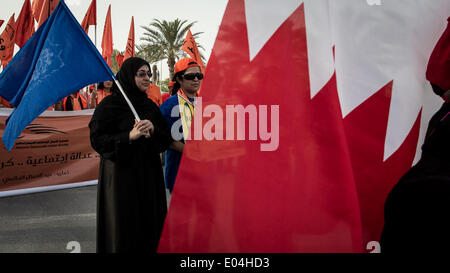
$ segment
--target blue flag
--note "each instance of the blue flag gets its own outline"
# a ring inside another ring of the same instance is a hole
[[[60,1],[57,7],[48,19],[13,58],[6,68],[0,75],[0,95],[17,107],[8,118],[6,127],[2,139],[8,151],[12,149],[17,138],[25,127],[52,105],[73,93],[90,84],[115,79],[113,73],[103,59],[98,51],[63,1]]]

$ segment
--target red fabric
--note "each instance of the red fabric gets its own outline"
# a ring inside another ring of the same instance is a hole
[[[199,65],[197,64],[190,65],[188,64],[193,62],[196,63],[196,62],[194,59],[190,58],[182,58],[175,64],[174,69],[174,73],[176,74],[181,71],[188,69],[190,67],[199,67]]]
[[[199,252],[276,252],[363,252],[363,243],[359,205],[336,86],[335,76],[314,98],[310,99],[308,62],[305,19],[303,4],[281,25],[254,59],[250,63],[244,0],[229,0],[209,63],[202,89],[203,106],[196,105],[192,127],[195,135],[196,124],[209,122],[211,118],[202,118],[201,109],[211,105],[220,106],[225,116],[227,105],[258,106],[267,106],[268,127],[279,125],[279,147],[273,151],[261,151],[262,140],[194,140],[188,140],[184,150],[158,251],[182,253]],[[279,122],[270,123],[274,107],[279,105]],[[293,94],[280,96],[282,90],[291,90]],[[248,80],[249,71],[254,75],[258,75],[256,80]],[[234,123],[235,137],[238,126]],[[227,80],[223,81],[223,75],[227,75]],[[274,85],[279,92],[274,92]]]
[[[4,20],[0,20],[0,28],[4,22]]]
[[[14,18],[15,14],[13,14],[10,18],[4,30],[0,36],[0,56],[1,64],[3,68],[4,69],[12,58],[14,53],[14,49],[16,33],[15,28],[16,27]]]
[[[449,16],[447,27],[435,47],[430,57],[427,68],[426,74],[426,78],[432,83],[438,86],[446,91],[450,89],[450,18]]]
[[[153,102],[159,106],[162,104],[161,92],[159,87],[158,86],[154,84],[150,84],[147,90],[146,91],[147,97],[153,101]]]
[[[163,93],[161,96],[162,102],[163,102],[170,97],[170,94],[168,93]]]
[[[102,41],[102,55],[108,65],[111,67],[112,63],[113,45],[112,29],[111,14],[111,5],[109,5],[108,11],[106,16],[104,29]]]
[[[82,28],[84,29],[87,34],[88,32],[90,24],[91,25],[97,25],[96,10],[96,0],[92,0],[92,1],[87,11],[81,24]]]
[[[193,36],[189,28],[185,40],[183,44],[182,49],[183,50],[191,56],[191,58],[195,60],[200,66],[202,74],[205,70],[197,45]]]
[[[87,109],[88,107],[88,100],[89,100],[88,96],[86,92],[78,92],[77,95],[81,100],[81,101],[83,108],[83,109]]]
[[[135,57],[135,36],[134,21],[134,17],[132,17],[128,38],[123,61],[131,57]]]
[[[21,11],[16,23],[16,35],[15,42],[21,49],[29,39],[34,33],[35,32],[34,23],[34,19],[33,19],[31,7],[30,0],[25,0],[24,4]]]
[[[42,8],[40,12],[38,23],[38,28],[47,20],[51,13],[52,13],[59,3],[59,0],[44,0],[43,5],[42,3]]]
[[[116,61],[119,69],[120,69],[122,64],[123,64],[124,60],[124,55],[123,55],[119,53],[118,53],[115,58],[116,58]]]
[[[111,93],[107,93],[103,91],[105,90],[99,89],[97,91],[97,97],[96,102],[97,100],[97,105],[106,97],[110,95],[111,95]]]
[[[73,101],[72,99],[73,107],[73,111],[77,110],[81,110],[84,108],[82,108],[80,103],[78,99],[79,96],[78,93],[75,95],[71,94],[71,95],[63,99],[63,110],[66,111],[66,103],[68,98],[71,97],[72,97]]]
[[[34,0],[32,4],[32,11],[33,17],[36,22],[39,22],[39,19],[43,5],[45,0]]]
[[[0,98],[0,104],[1,104],[9,108],[11,108],[14,106],[11,104],[5,99],[1,97]]]

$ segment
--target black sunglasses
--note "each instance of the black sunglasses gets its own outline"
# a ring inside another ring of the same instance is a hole
[[[138,71],[136,75],[136,76],[140,78],[145,78],[143,77],[148,76],[150,78],[152,77],[152,73],[151,72],[139,71]]]
[[[191,73],[187,74],[184,74],[183,77],[184,79],[189,80],[194,80],[197,76],[198,80],[202,80],[204,76],[202,73]]]

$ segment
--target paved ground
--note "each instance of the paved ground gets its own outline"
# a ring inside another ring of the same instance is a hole
[[[79,242],[79,250],[84,253],[90,253],[95,252],[96,228],[96,202],[97,186],[89,186],[77,188],[18,196],[0,198],[0,253],[69,253],[73,248],[66,249],[69,242],[74,241]]]
[[[78,251],[82,253],[94,253],[96,249],[96,212],[97,186],[92,186],[83,187],[47,192],[0,198],[0,253],[69,253],[73,251]]]

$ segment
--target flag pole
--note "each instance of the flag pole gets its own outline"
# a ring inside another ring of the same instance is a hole
[[[114,80],[120,91],[124,97],[133,114],[135,118],[138,122],[141,121],[141,120],[136,111],[134,107],[129,99],[125,93],[119,81],[114,77]]]
[[[94,86],[94,94],[95,100],[98,96],[98,83],[95,83]],[[95,47],[97,50],[97,23],[96,21],[95,28]],[[97,106],[97,100],[95,103],[95,106]]]

